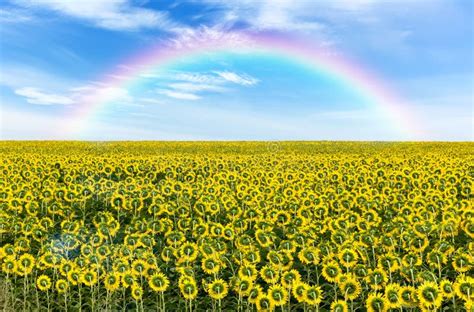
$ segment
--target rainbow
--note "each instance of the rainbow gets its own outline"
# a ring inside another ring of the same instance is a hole
[[[82,100],[73,110],[67,126],[73,133],[80,133],[87,125],[89,120],[106,108],[109,101],[108,93],[111,88],[127,89],[135,83],[151,70],[172,64],[182,59],[198,58],[204,56],[208,53],[260,53],[279,56],[291,59],[309,68],[330,77],[357,92],[384,117],[388,120],[404,139],[411,139],[421,134],[413,113],[409,109],[408,103],[402,99],[381,79],[359,64],[326,47],[315,46],[306,42],[276,34],[259,34],[244,32],[229,32],[215,31],[207,29],[196,34],[184,35],[174,40],[159,43],[144,52],[137,54],[123,62],[98,80],[100,86],[93,93]]]

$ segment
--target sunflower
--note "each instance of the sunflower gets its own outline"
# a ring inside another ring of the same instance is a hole
[[[10,256],[10,255],[3,259],[2,267],[2,271],[7,274],[11,274],[16,272],[17,264],[17,263],[14,256]]]
[[[193,262],[197,257],[199,253],[199,251],[198,246],[194,243],[186,242],[181,246],[180,251],[180,255],[183,262]]]
[[[270,299],[272,307],[273,306],[282,306],[287,302],[288,298],[288,294],[286,290],[280,285],[276,284],[273,285],[272,284],[268,290],[268,298]]]
[[[337,262],[335,261],[330,261],[323,265],[322,274],[325,279],[329,282],[331,283],[335,282],[337,278],[340,274],[341,270]]]
[[[330,307],[330,311],[333,312],[348,312],[349,310],[349,308],[347,302],[342,300],[337,300],[333,302],[332,302]]]
[[[294,310],[315,310],[314,303],[321,301],[322,309],[343,312],[350,306],[357,310],[398,310],[435,311],[444,308],[473,312],[473,280],[472,276],[474,244],[468,239],[474,237],[474,212],[471,208],[473,166],[466,161],[466,145],[456,145],[440,148],[422,144],[387,149],[364,145],[343,143],[336,154],[307,156],[305,151],[318,147],[322,150],[333,149],[321,143],[301,143],[295,152],[281,153],[275,158],[275,151],[261,150],[260,143],[250,144],[248,152],[235,155],[242,148],[234,143],[224,143],[218,150],[209,143],[198,146],[185,142],[179,149],[198,150],[198,153],[176,153],[175,143],[145,144],[118,143],[104,144],[96,151],[96,144],[79,142],[63,144],[49,143],[28,143],[28,149],[20,144],[0,143],[4,158],[0,162],[0,234],[7,240],[0,248],[0,274],[8,278],[8,286],[22,299],[22,288],[32,277],[35,284],[42,274],[49,275],[49,289],[57,295],[66,289],[76,299],[78,287],[125,291],[124,301],[143,298],[145,309],[155,303],[147,295],[157,293],[160,306],[167,291],[172,296],[179,292],[182,301],[194,299],[204,311],[213,302],[210,285],[222,277],[228,287],[223,309],[238,309],[234,304],[248,302],[248,309],[271,310],[280,304],[282,296],[293,297]],[[91,289],[82,290],[84,302],[91,302]],[[369,158],[354,154],[354,147],[367,154]],[[46,298],[39,297],[39,305],[44,307]],[[199,293],[200,285],[201,281],[206,294]],[[319,300],[321,290],[329,295]],[[319,286],[308,286],[317,279]],[[440,297],[446,300],[438,307]],[[319,291],[308,294],[313,287]],[[30,153],[33,146],[38,153]],[[222,295],[220,287],[215,295]]]
[[[199,247],[199,251],[200,251],[204,258],[208,257],[212,257],[211,258],[216,255],[216,251],[214,247],[209,243],[207,242],[203,242]],[[200,238],[203,239],[204,239],[204,237]]]
[[[387,301],[389,308],[394,309],[399,308],[401,307],[400,290],[400,285],[393,283],[389,283],[385,288],[385,297]]]
[[[453,267],[457,272],[462,273],[468,272],[472,267],[471,263],[473,263],[474,261],[473,257],[470,256],[466,253],[457,253],[453,258],[452,263]]]
[[[167,278],[165,274],[161,273],[154,273],[149,279],[149,284],[151,289],[156,292],[165,292],[168,287],[170,283],[168,278]]]
[[[238,278],[234,281],[234,285],[233,287],[237,293],[241,296],[247,296],[252,288],[254,284],[254,279],[249,277],[245,277],[239,278]]]
[[[207,256],[202,259],[201,266],[202,270],[207,274],[214,274],[218,273],[221,268],[221,266],[220,262],[217,257],[213,256]]]
[[[417,293],[416,289],[412,286],[401,286],[399,290],[399,297],[401,301],[403,307],[411,308],[416,307],[418,301],[417,298]]]
[[[106,258],[110,255],[110,251],[108,247],[105,245],[101,245],[103,246],[99,246],[96,250],[96,253],[102,260]]]
[[[306,265],[311,264],[316,265],[319,261],[319,256],[318,249],[314,247],[310,246],[300,250],[298,254],[298,257],[301,262]]]
[[[231,241],[233,240],[235,236],[234,229],[229,225],[225,227],[223,234],[224,239],[229,240],[227,241]]]
[[[359,282],[355,277],[351,276],[350,275],[347,279],[340,284],[340,289],[343,295],[346,300],[354,300],[360,295],[361,291],[361,286]]]
[[[392,253],[386,253],[388,254],[381,255],[378,260],[378,266],[383,269],[387,272],[392,272],[392,273],[398,270],[400,266],[401,260],[396,256]]]
[[[277,268],[281,267],[282,263],[282,257],[280,253],[274,250],[270,250],[272,251],[269,251],[266,257],[269,263],[269,265],[271,265]]]
[[[61,262],[60,267],[60,271],[63,276],[67,276],[68,272],[69,272],[75,268],[75,266],[73,262],[63,259]]]
[[[41,256],[40,260],[41,264],[43,264],[45,268],[53,268],[59,262],[59,258],[58,256],[53,254],[52,252],[48,251]]]
[[[273,301],[271,299],[268,294],[260,294],[257,298],[255,303],[256,305],[257,311],[273,311],[274,309]]]
[[[416,252],[421,253],[429,246],[430,242],[426,237],[414,237],[410,242],[410,246],[412,250]]]
[[[304,302],[306,289],[310,286],[304,282],[300,281],[298,282],[293,284],[292,291],[293,296],[296,298],[298,302]]]
[[[121,282],[123,286],[123,287],[127,288],[132,286],[135,282],[135,278],[133,274],[129,271],[127,271],[122,274],[121,275]]]
[[[262,248],[266,248],[271,246],[272,242],[271,236],[263,230],[261,229],[260,229],[255,232],[255,238],[258,243]]]
[[[139,300],[141,300],[143,295],[143,288],[139,285],[135,283],[131,286],[131,293],[133,298],[138,301]]]
[[[58,293],[65,293],[68,289],[68,282],[64,279],[58,279],[55,284],[55,287]]]
[[[112,292],[117,290],[120,286],[120,277],[119,273],[115,272],[110,272],[105,276],[104,283],[106,290]]]
[[[310,305],[317,305],[322,301],[323,295],[321,288],[318,286],[312,285],[314,286],[309,286],[305,289],[304,296],[304,301]]]
[[[411,252],[402,257],[402,262],[404,266],[409,267],[421,266],[422,264],[422,258],[416,253]]]
[[[437,284],[433,282],[427,281],[418,287],[417,292],[417,297],[419,301],[419,306],[421,307],[436,308],[440,307],[443,299],[442,294]]]
[[[386,299],[381,294],[377,293],[370,293],[366,301],[366,307],[368,312],[383,312],[388,311],[389,307],[389,305]]]
[[[358,259],[358,255],[355,251],[351,249],[346,248],[339,252],[338,257],[339,260],[341,264],[345,267],[350,268],[357,264]]]
[[[25,253],[19,257],[16,268],[17,272],[21,272],[21,275],[27,275],[31,274],[35,265],[35,259],[31,254]]]
[[[81,282],[85,285],[91,287],[95,284],[97,283],[98,279],[97,275],[97,271],[93,269],[89,269],[82,272],[81,277]]]
[[[44,291],[45,291],[51,288],[52,284],[50,277],[46,275],[42,275],[37,278],[37,283],[36,283],[39,290]]]
[[[351,270],[352,273],[358,278],[362,279],[366,277],[368,273],[368,267],[362,264],[356,264]]]
[[[221,300],[221,299],[225,298],[228,293],[228,287],[227,283],[223,280],[221,279],[216,279],[207,285],[207,289],[210,297],[215,300]]]
[[[251,289],[249,291],[248,296],[247,300],[248,298],[249,303],[255,304],[257,300],[257,299],[263,292],[261,285],[253,284]]]
[[[469,219],[465,222],[464,227],[465,233],[472,239],[474,239],[474,221]]]
[[[448,298],[448,299],[453,297],[455,293],[454,290],[454,286],[452,282],[446,279],[442,279],[440,283],[439,288],[443,296],[443,297]]]
[[[261,258],[260,255],[260,251],[257,249],[249,249],[251,250],[246,250],[244,254],[244,258],[243,259],[245,264],[250,264],[257,265],[255,264],[260,263]]]
[[[135,259],[131,264],[131,270],[134,275],[140,276],[144,274],[149,267],[149,264],[145,261],[141,259]]]
[[[296,243],[290,240],[282,240],[279,245],[279,249],[284,250],[291,253],[295,253],[297,249]]]
[[[238,271],[238,277],[241,278],[248,278],[252,280],[255,280],[258,276],[258,272],[255,266],[256,265],[249,264],[245,264],[241,266],[240,267]]]
[[[195,282],[193,281],[189,280],[185,282],[184,282],[180,285],[179,286],[181,293],[185,299],[189,300],[193,300],[194,299],[197,297],[198,289],[198,288]]]
[[[118,259],[114,262],[113,267],[114,271],[119,272],[117,273],[122,274],[126,272],[130,269],[130,265],[129,265],[127,260],[123,259]]]
[[[162,250],[160,255],[161,255],[162,260],[165,262],[170,262],[174,256],[175,251],[173,247],[169,246],[165,246]]]
[[[433,250],[427,254],[426,260],[430,267],[434,268],[439,269],[441,268],[443,264],[446,264],[447,260],[445,255],[441,252],[437,250]]]
[[[466,301],[464,302],[464,306],[467,312],[474,312],[474,301],[472,300],[468,301]]]
[[[461,274],[456,278],[456,282],[454,283],[454,287],[456,295],[460,298],[467,302],[474,300],[474,278]]]
[[[293,285],[301,280],[301,276],[300,274],[297,270],[293,269],[283,273],[281,276],[281,282],[284,287],[289,290],[291,289]]]
[[[72,285],[76,285],[80,283],[81,281],[81,275],[79,271],[75,269],[71,269],[67,274],[67,278],[68,282]]]
[[[93,254],[94,250],[93,247],[87,244],[85,244],[81,246],[80,250],[82,255],[84,256],[88,256],[92,254]]]
[[[268,265],[266,265],[261,268],[259,273],[260,273],[261,278],[267,283],[270,284],[274,284],[278,281],[279,277],[279,271],[272,266]]]
[[[365,280],[370,287],[374,290],[378,290],[381,289],[387,280],[387,275],[383,269],[379,268],[374,268],[376,269],[370,270]]]
[[[178,280],[178,285],[180,286],[185,284],[186,283],[192,283],[196,284],[196,282],[193,276],[193,273],[190,268],[179,268],[179,271],[177,271],[181,274]]]

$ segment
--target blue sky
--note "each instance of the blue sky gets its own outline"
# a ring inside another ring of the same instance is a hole
[[[136,0],[7,0],[0,3],[0,86],[1,118],[0,139],[80,139],[103,140],[119,139],[192,140],[273,140],[277,139],[336,140],[472,140],[474,136],[473,119],[474,91],[474,51],[473,0],[337,0],[333,1],[311,0],[196,0],[158,1]],[[363,69],[374,73],[408,104],[410,114],[416,115],[418,126],[424,132],[410,135],[403,133],[352,87],[306,66],[291,58],[260,54],[219,53],[187,58],[156,68],[150,68],[150,76],[125,86],[109,86],[103,84],[104,75],[115,72],[127,59],[154,46],[164,46],[185,36],[197,36],[209,32],[230,35],[240,32],[269,33],[296,38],[315,45],[325,46],[355,61]],[[71,131],[68,125],[78,123],[71,112],[99,90],[107,93],[107,103],[100,111],[79,122],[83,130]]]

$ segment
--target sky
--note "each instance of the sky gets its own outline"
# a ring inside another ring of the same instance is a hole
[[[0,139],[9,140],[347,140],[411,140],[472,141],[474,137],[474,1],[461,0],[162,0],[2,0],[0,6]],[[275,38],[289,47],[282,50],[272,44],[261,47],[262,38]],[[288,50],[307,50],[310,56]],[[172,56],[161,61],[160,56],[167,53]]]

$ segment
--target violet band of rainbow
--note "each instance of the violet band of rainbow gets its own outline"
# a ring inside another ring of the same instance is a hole
[[[302,65],[325,75],[356,91],[363,96],[365,100],[385,117],[400,134],[404,139],[413,139],[422,135],[422,131],[418,128],[419,123],[414,113],[410,109],[409,103],[400,96],[379,77],[371,72],[364,66],[351,60],[330,48],[317,46],[304,41],[276,34],[260,34],[235,32],[203,36],[198,36],[157,44],[127,59],[98,79],[103,86],[127,89],[145,73],[151,70],[172,64],[184,58],[201,57],[207,53],[257,53],[281,56],[295,61]],[[93,96],[89,96],[72,110],[72,116],[68,116],[68,130],[73,133],[80,133],[87,125],[89,120],[108,106],[107,95],[99,88]]]

